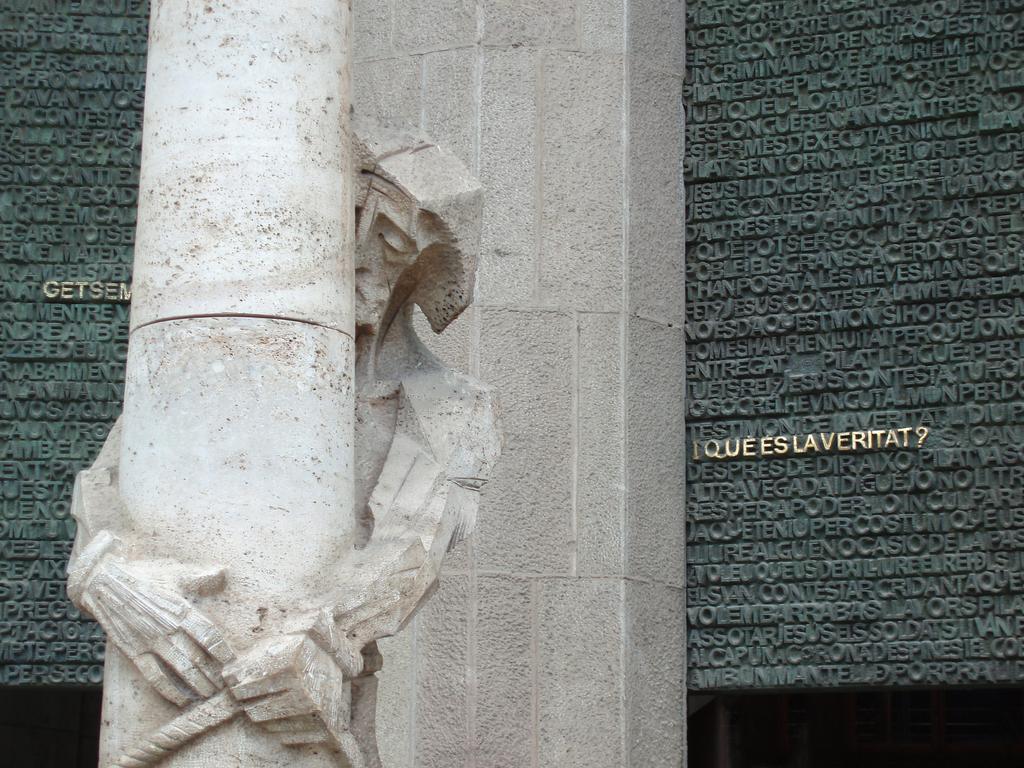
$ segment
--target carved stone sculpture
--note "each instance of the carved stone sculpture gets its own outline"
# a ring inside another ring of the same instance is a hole
[[[455,157],[422,139],[374,127],[348,128],[344,8],[331,0],[303,0],[277,12],[249,0],[214,5],[154,2],[132,328],[124,412],[92,468],[79,474],[72,504],[79,527],[68,575],[69,596],[108,631],[101,766],[149,766],[379,766],[374,727],[378,639],[399,631],[436,586],[443,556],[473,528],[480,489],[499,453],[493,401],[484,385],[444,367],[421,343],[412,324],[417,305],[435,332],[441,333],[472,301],[481,191]],[[258,84],[247,81],[247,56],[272,60]],[[302,88],[268,97],[259,87]],[[278,169],[274,151],[293,167]]]

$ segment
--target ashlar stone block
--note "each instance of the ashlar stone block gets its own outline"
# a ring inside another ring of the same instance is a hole
[[[542,230],[540,264],[540,294],[542,304],[579,309],[613,311],[621,307],[622,299],[625,192],[623,172],[623,71],[621,58],[592,54],[546,52],[543,59],[542,170]]]
[[[551,47],[574,49],[578,44],[578,18],[575,0],[483,0],[484,28],[483,43],[489,46],[510,46]]]
[[[623,641],[622,613],[623,583],[617,579],[545,579],[539,584],[538,642],[539,768],[621,768],[623,761],[622,738],[622,693],[623,677],[621,645]]]
[[[479,301],[484,304],[514,306],[532,303],[535,289],[538,242],[539,159],[538,154],[538,96],[539,58],[537,53],[528,49],[495,50],[484,49],[481,79],[480,152],[480,179],[489,192],[485,198],[482,224]]]
[[[571,315],[563,312],[481,309],[480,372],[502,392],[505,445],[502,460],[493,480],[485,487],[479,528],[474,544],[479,569],[518,574],[570,572],[573,543],[571,522],[572,438],[574,322]]]

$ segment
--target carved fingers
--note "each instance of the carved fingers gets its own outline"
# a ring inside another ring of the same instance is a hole
[[[78,607],[91,613],[84,599],[84,593],[86,587],[101,561],[119,545],[118,540],[108,531],[102,530],[87,543],[80,546],[81,542],[76,540],[75,550],[69,563],[67,577],[67,592],[69,597]]]
[[[147,679],[173,702],[175,698],[163,692],[171,687],[185,696],[185,701],[209,698],[224,687],[221,671],[222,666],[234,657],[219,630],[193,608],[189,607],[178,628],[173,633],[153,638],[150,651],[142,655],[155,661],[157,665],[147,664],[149,669],[159,674],[153,676],[147,675]],[[159,686],[153,680],[158,676],[166,683]]]
[[[145,653],[129,657],[149,684],[162,696],[178,706],[184,706],[190,703],[192,699],[183,687],[175,681],[155,654]]]
[[[222,678],[211,657],[192,638],[182,631],[177,631],[170,635],[153,639],[151,654],[156,656],[175,682],[193,698],[209,698],[223,686]]]
[[[300,634],[276,638],[261,644],[224,668],[224,677],[231,691],[252,721],[257,723],[287,744],[324,744],[343,753],[353,768],[369,765],[362,750],[351,733],[351,684],[333,654],[322,648],[308,635]]]
[[[85,606],[106,630],[111,641],[130,658],[149,683],[164,697],[181,706],[195,700],[209,698],[225,686],[219,669],[234,658],[221,632],[183,597],[167,589],[150,583],[133,572],[130,565],[108,558],[97,565],[83,588]]]
[[[309,631],[310,637],[323,649],[327,649],[334,661],[340,668],[346,679],[352,679],[362,674],[364,670],[364,660],[361,643],[355,642],[347,636],[342,627],[335,619],[332,609],[326,607],[319,612]]]
[[[216,670],[234,659],[234,655],[220,630],[196,609],[190,607],[186,615],[181,622],[181,630],[185,633],[209,656],[217,661]]]
[[[406,569],[385,575],[368,590],[368,599],[358,605],[346,607],[336,614],[337,631],[343,634],[352,645],[361,647],[380,638],[390,636],[399,630],[426,596],[436,581],[435,572],[425,562],[422,566]],[[422,553],[422,546],[417,542],[415,546]]]

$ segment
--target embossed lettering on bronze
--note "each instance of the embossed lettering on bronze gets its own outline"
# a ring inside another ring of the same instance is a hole
[[[885,429],[873,429],[819,432],[801,435],[782,434],[757,436],[731,437],[692,442],[691,459],[695,461],[702,460],[724,460],[746,458],[796,456],[835,452],[892,450],[922,448],[930,430],[923,426]]]
[[[47,299],[66,302],[87,301],[126,303],[131,301],[131,285],[123,282],[85,281],[70,281],[48,280],[42,284],[42,294]]]
[[[147,5],[133,0],[3,0],[0,15],[0,218],[2,317],[0,336],[0,684],[97,684],[101,681],[104,640],[98,626],[81,618],[64,594],[64,572],[74,531],[69,508],[73,476],[94,458],[120,408],[125,354],[145,64]]]
[[[1024,238],[1024,0],[948,0],[922,3],[899,0],[783,0],[753,4],[740,0],[703,0],[688,5],[687,280],[689,686],[698,690],[838,686],[1018,683],[1024,679]],[[834,435],[835,450],[796,452],[807,436]],[[883,450],[866,449],[867,435],[882,436]],[[887,446],[888,430],[910,430]],[[929,430],[917,446],[917,427]]]

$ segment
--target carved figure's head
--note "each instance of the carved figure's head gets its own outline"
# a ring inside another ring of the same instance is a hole
[[[439,334],[471,303],[476,270],[481,202],[481,189],[456,156],[421,138],[356,120],[354,141],[358,174],[356,181],[356,335],[374,335],[379,345],[400,312],[414,304],[420,307],[433,330]]]

